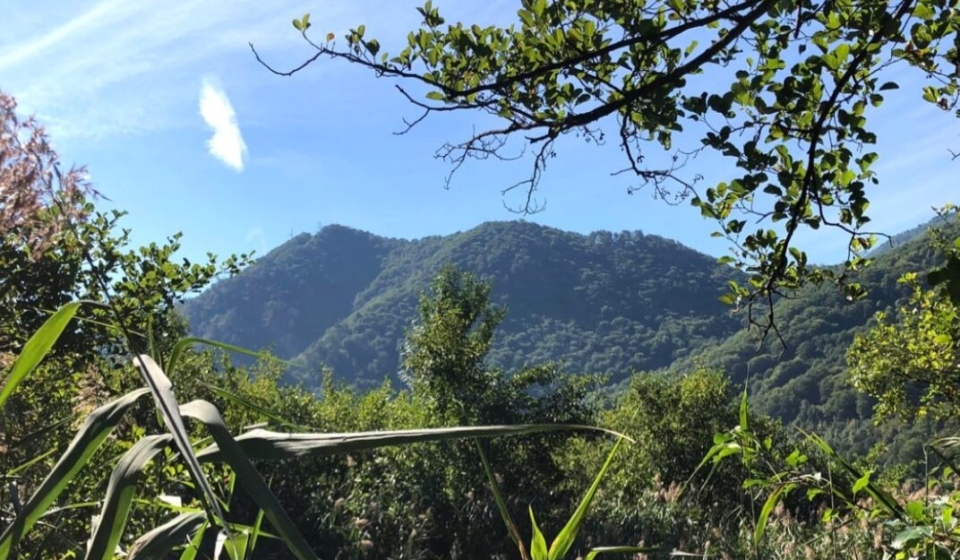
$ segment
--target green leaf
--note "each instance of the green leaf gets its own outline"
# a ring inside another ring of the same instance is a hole
[[[293,19],[292,22],[293,27],[297,30],[301,32],[305,31],[304,30],[303,25],[300,20],[296,19]]]
[[[863,490],[870,483],[870,479],[872,472],[868,470],[855,482],[852,488],[852,492],[854,495]]]
[[[173,440],[172,434],[146,436],[141,439],[125,453],[111,474],[100,515],[93,529],[93,534],[84,560],[112,560],[125,529],[132,503],[136,493],[136,484],[147,464],[160,452],[169,446]]]
[[[178,340],[171,350],[166,363],[166,369],[169,375],[174,375],[176,371],[176,367],[183,352],[187,348],[194,345],[201,344],[241,354],[260,359],[268,358],[289,366],[290,362],[275,357],[266,352],[257,352],[234,345],[200,337],[185,337]]]
[[[881,91],[894,90],[899,89],[900,86],[895,82],[890,81],[885,83],[880,86],[879,91]]]
[[[754,545],[759,544],[763,537],[768,521],[769,515],[786,494],[794,488],[795,484],[789,484],[779,487],[772,493],[765,502],[762,508],[756,524],[754,535]]]
[[[165,426],[172,437],[192,479],[197,486],[209,514],[221,523],[221,527],[228,531],[225,516],[194,451],[180,412],[180,407],[172,388],[172,384],[164,372],[153,359],[146,355],[140,355],[135,358],[134,363],[140,371],[143,379],[153,395]]]
[[[128,409],[140,398],[149,393],[148,389],[139,389],[102,406],[90,413],[64,453],[15,518],[0,535],[0,560],[5,560],[14,546],[46,512],[76,475],[89,461],[122,418]]]
[[[926,517],[924,503],[919,500],[915,500],[908,503],[904,508],[909,518],[915,521],[924,521]]]
[[[0,392],[0,410],[2,410],[6,401],[21,382],[34,370],[50,351],[76,313],[82,301],[75,301],[62,306],[50,317],[43,324],[28,340],[14,363]]]
[[[256,428],[234,438],[246,455],[252,459],[268,459],[275,460],[311,456],[322,456],[354,452],[389,446],[404,445],[413,443],[455,440],[474,438],[532,434],[532,433],[582,430],[608,433],[629,441],[634,440],[614,431],[596,427],[571,424],[524,424],[520,425],[485,426],[343,433],[282,433]],[[221,462],[224,458],[222,450],[216,443],[198,452],[197,457],[203,461]]]
[[[205,514],[201,512],[183,513],[146,533],[135,541],[128,552],[127,560],[166,558],[169,553],[175,548],[183,545],[185,541],[195,535],[205,522]]]
[[[445,95],[438,91],[431,91],[426,94],[427,99],[437,101],[441,101],[445,99]]]
[[[655,547],[627,546],[606,546],[604,547],[597,547],[590,550],[584,560],[592,560],[597,556],[601,554],[609,554],[654,555],[664,553],[663,549]],[[673,554],[679,557],[680,554]]]
[[[739,415],[740,427],[742,431],[747,432],[748,430],[748,395],[746,386],[745,385],[741,400],[739,411]]]
[[[182,414],[193,418],[205,424],[221,451],[221,455],[233,470],[241,487],[245,489],[257,505],[263,510],[266,517],[293,554],[301,560],[317,560],[317,557],[286,511],[281,506],[276,496],[269,488],[240,445],[230,432],[216,408],[208,402],[198,400],[183,405]],[[240,541],[233,535],[228,532],[224,536],[227,541],[240,546]],[[243,544],[241,550],[247,545]]]
[[[550,547],[549,554],[549,560],[559,560],[563,559],[571,547],[602,480],[623,440],[621,437],[614,445],[603,466],[572,516],[553,542]]]
[[[509,513],[506,503],[501,494],[494,474],[490,466],[485,453],[482,447],[481,442],[477,441],[476,443],[483,467],[500,514],[511,538],[519,548],[521,558],[527,558],[527,556],[523,540],[513,520]]]
[[[529,509],[533,536],[532,537],[530,551],[532,560],[548,560],[549,556],[546,541],[536,521],[532,505]]]
[[[924,539],[928,539],[932,537],[932,531],[930,527],[911,527],[902,531],[895,536],[891,543],[891,547],[897,550],[902,550],[911,546],[918,541]]]

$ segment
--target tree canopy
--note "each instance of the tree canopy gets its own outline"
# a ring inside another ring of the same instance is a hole
[[[528,194],[519,212],[538,211],[535,194],[549,160],[557,155],[559,138],[571,134],[600,145],[613,138],[625,156],[622,171],[636,176],[634,189],[649,185],[665,200],[690,202],[718,225],[718,234],[731,240],[734,255],[725,259],[751,274],[748,283],[733,286],[728,301],[745,305],[796,288],[810,281],[837,280],[849,298],[861,297],[863,289],[840,272],[812,267],[795,241],[797,231],[828,226],[849,234],[845,270],[856,270],[867,263],[864,253],[875,241],[868,229],[869,186],[879,181],[871,166],[880,156],[869,148],[878,140],[867,119],[903,75],[892,67],[904,65],[919,72],[922,99],[952,113],[957,107],[959,15],[954,2],[927,0],[880,2],[873,0],[557,0],[522,0],[517,22],[505,27],[447,23],[430,1],[420,8],[423,24],[409,33],[407,44],[391,55],[361,25],[346,32],[341,43],[333,32],[315,39],[309,14],[292,23],[317,52],[291,71],[270,70],[289,76],[325,56],[365,67],[377,76],[399,79],[398,90],[422,113],[405,123],[407,131],[434,113],[471,112],[487,116],[471,137],[442,144],[437,154],[452,164],[451,176],[469,159],[505,159],[522,156],[531,158],[530,174],[504,190],[523,189]],[[706,151],[728,157],[736,171],[724,181],[710,185],[687,163]],[[674,145],[692,137],[694,145]]]

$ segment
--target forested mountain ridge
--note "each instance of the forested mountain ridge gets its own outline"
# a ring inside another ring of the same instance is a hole
[[[386,239],[340,226],[327,226],[314,235],[303,234],[274,249],[241,275],[218,283],[183,307],[195,334],[253,348],[273,346],[274,353],[297,362],[296,376],[310,386],[318,383],[321,364],[331,367],[338,378],[368,386],[397,373],[400,341],[415,315],[418,297],[441,266],[450,264],[493,281],[493,299],[509,308],[491,356],[493,363],[510,370],[554,360],[563,360],[571,371],[607,374],[616,382],[633,372],[666,368],[680,357],[727,338],[739,329],[742,322],[717,300],[733,270],[717,265],[715,259],[670,240],[639,232],[576,234],[525,222],[491,222],[465,232],[410,241]]]
[[[717,265],[714,259],[661,237],[636,232],[576,234],[523,222],[496,222],[448,236],[406,241],[382,238],[340,226],[328,226],[315,235],[300,235],[274,250],[237,277],[216,284],[185,307],[195,334],[254,348],[272,345],[277,354],[298,364],[292,374],[308,386],[316,386],[321,365],[330,366],[337,378],[368,387],[397,374],[402,336],[415,316],[418,297],[445,263],[477,274],[493,282],[493,299],[509,309],[490,356],[492,363],[510,371],[550,361],[563,361],[570,372],[609,374],[612,383],[623,381],[635,372],[662,370],[685,373],[701,365],[721,370],[736,383],[748,382],[752,405],[762,412],[816,429],[845,447],[862,452],[879,438],[869,423],[872,401],[847,385],[845,355],[855,333],[863,330],[877,311],[887,309],[908,292],[896,282],[905,271],[927,271],[938,262],[920,227],[898,237],[902,241],[877,255],[875,262],[855,279],[870,289],[867,299],[851,302],[834,286],[811,287],[775,303],[774,311],[782,342],[771,333],[761,351],[755,334],[743,329],[745,319],[717,300],[734,271]]]
[[[379,275],[390,252],[408,242],[382,238],[350,228],[333,225],[325,227],[315,235],[300,234],[260,258],[256,265],[245,270],[241,279],[229,279],[205,291],[201,296],[188,301],[184,308],[190,320],[194,334],[251,348],[270,346],[278,356],[295,357],[326,330],[348,316],[360,291]]]

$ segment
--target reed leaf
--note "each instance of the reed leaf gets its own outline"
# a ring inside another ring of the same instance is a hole
[[[157,560],[165,558],[176,547],[184,544],[206,523],[206,515],[201,511],[189,513],[184,513],[159,526],[144,534],[133,543],[128,553],[127,560]]]
[[[500,491],[494,474],[481,444],[478,440],[477,446],[483,468],[488,479],[489,485],[500,514],[511,538],[517,546],[520,554],[521,560],[530,560],[524,544],[523,539],[517,527],[510,514],[506,503]]]
[[[48,354],[76,313],[83,301],[75,301],[63,305],[51,316],[42,325],[27,341],[13,364],[5,382],[0,390],[0,410],[2,410],[6,402],[20,383],[30,374]]]
[[[182,407],[182,413],[199,421],[206,425],[221,452],[220,456],[230,465],[242,487],[249,493],[295,556],[301,560],[314,560],[318,558],[279,502],[275,494],[271,491],[238,442],[230,432],[217,409],[211,403],[199,400],[188,403]],[[236,540],[227,532],[223,538],[244,548],[247,545]]]
[[[606,546],[604,547],[597,547],[590,550],[583,560],[592,560],[601,554],[629,554],[634,555],[645,554],[643,555],[659,554],[663,552],[663,549],[655,547],[627,546]],[[708,555],[689,555],[703,559]],[[674,553],[670,556],[680,556],[680,554]]]
[[[136,485],[146,465],[160,452],[169,446],[174,441],[170,434],[147,436],[142,438],[125,453],[111,474],[99,520],[95,525],[85,560],[111,560],[123,534],[136,490]]]
[[[163,371],[149,355],[139,355],[134,361],[153,395],[167,429],[172,436],[177,449],[180,453],[194,482],[200,490],[203,504],[212,522],[218,520],[223,528],[229,533],[225,516],[215,494],[201,468],[200,463],[195,453],[181,415],[179,405],[172,389],[172,383]]]
[[[604,476],[624,439],[620,438],[615,443],[604,464],[576,510],[550,546],[549,560],[559,560],[563,559],[571,547],[579,531],[581,525]]]
[[[46,512],[76,475],[88,462],[130,407],[141,397],[148,393],[148,389],[138,389],[104,405],[91,412],[61,457],[13,521],[0,535],[0,560],[6,560],[18,542]]]
[[[518,435],[534,433],[578,430],[599,431],[625,437],[611,430],[591,426],[572,424],[523,424],[468,427],[459,427],[347,433],[281,433],[258,428],[237,436],[235,440],[250,459],[286,459],[306,456],[338,454],[413,443],[486,437]],[[196,454],[202,461],[223,461],[222,452],[215,443]]]
[[[201,344],[257,358],[271,358],[282,363],[289,363],[281,359],[274,357],[266,352],[257,352],[234,345],[200,337],[185,337],[178,340],[173,347],[166,362],[166,369],[172,376],[175,371],[175,367],[178,362],[184,350],[193,345]]]

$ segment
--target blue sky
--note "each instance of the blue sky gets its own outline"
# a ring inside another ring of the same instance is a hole
[[[275,77],[257,64],[247,45],[252,41],[268,61],[286,69],[312,54],[289,22],[294,17],[310,11],[316,34],[342,33],[362,22],[389,52],[397,52],[419,20],[414,0],[298,0],[162,3],[155,0],[56,0],[44,1],[6,0],[0,10],[0,88],[18,98],[22,112],[35,114],[47,127],[65,162],[87,165],[94,185],[129,215],[124,222],[140,243],[183,231],[184,255],[193,259],[210,251],[220,254],[256,250],[260,255],[299,232],[314,232],[320,224],[339,223],[387,236],[411,238],[466,230],[484,221],[518,218],[503,206],[517,200],[500,196],[500,189],[525,176],[527,165],[477,161],[462,169],[449,191],[442,188],[448,165],[432,157],[443,141],[463,139],[476,123],[474,115],[438,115],[402,137],[392,134],[417,113],[394,90],[392,82],[326,59],[292,78]],[[615,144],[598,148],[571,138],[563,141],[540,186],[546,210],[526,219],[576,232],[638,230],[671,238],[715,255],[726,253],[726,243],[708,236],[714,227],[689,206],[670,207],[644,191],[628,197],[629,176],[610,176],[624,164]],[[920,100],[919,83],[906,79],[898,91],[888,92],[886,106],[869,115],[880,138],[878,171],[882,182],[870,195],[875,228],[894,234],[931,217],[930,207],[953,200],[959,162],[951,164],[948,147],[960,148],[960,128],[956,120]],[[512,21],[519,0],[435,1],[448,21],[501,23]],[[799,239],[816,262],[837,262],[846,254],[842,235],[820,234]],[[692,162],[709,184],[726,179],[724,169],[715,159]]]

